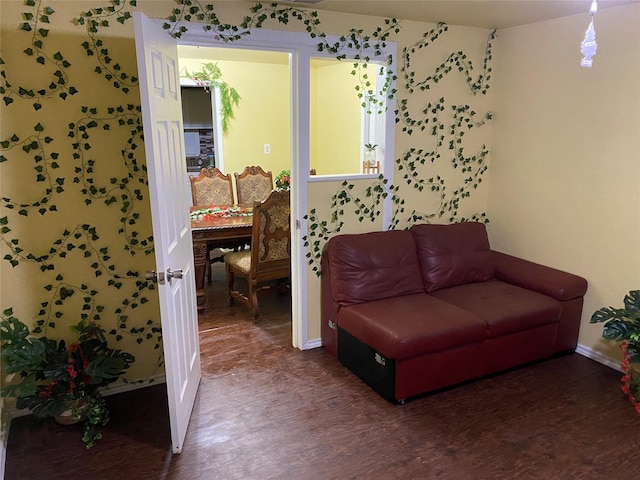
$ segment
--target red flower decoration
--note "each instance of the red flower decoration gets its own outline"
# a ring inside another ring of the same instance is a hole
[[[53,387],[59,382],[55,381],[52,381],[49,385],[39,392],[38,395],[41,398],[49,397],[51,395]]]
[[[74,379],[77,377],[77,372],[73,364],[69,364],[66,368],[67,372],[73,380]]]
[[[640,414],[640,398],[637,398],[635,393],[632,388],[633,383],[639,383],[640,379],[636,379],[634,382],[629,356],[627,349],[627,342],[622,342],[619,346],[623,353],[623,359],[621,363],[621,366],[623,373],[621,380],[622,384],[621,389],[624,394],[628,396],[637,413]],[[635,389],[636,390],[640,389],[636,384]]]

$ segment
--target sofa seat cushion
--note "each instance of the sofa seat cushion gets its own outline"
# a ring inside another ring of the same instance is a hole
[[[344,307],[339,311],[338,326],[388,358],[403,359],[427,353],[445,350],[453,347],[482,342],[486,336],[486,324],[474,314],[427,294],[422,293],[397,297]]]
[[[497,280],[467,284],[440,290],[431,294],[436,297],[475,314],[487,323],[487,338],[493,338],[559,321],[562,308],[560,302],[548,296]]]
[[[410,230],[415,240],[425,292],[429,293],[445,288],[475,282],[479,282],[494,279],[494,270],[488,238],[485,225],[478,222],[463,222],[449,225],[429,224],[414,225]]]
[[[393,297],[424,292],[415,244],[412,236],[408,231],[394,230],[391,231],[341,235],[331,238],[325,247],[327,250],[328,270],[331,280],[333,300],[341,306],[378,300]]]

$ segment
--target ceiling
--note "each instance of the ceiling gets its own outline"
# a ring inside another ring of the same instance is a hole
[[[451,25],[456,25],[485,28],[503,28],[526,24],[570,15],[581,14],[588,16],[591,0],[389,0],[293,0],[283,2],[319,11],[324,10],[347,13],[380,16],[389,18],[404,19],[434,23],[441,22]],[[607,8],[640,2],[640,0],[597,0],[599,10]]]

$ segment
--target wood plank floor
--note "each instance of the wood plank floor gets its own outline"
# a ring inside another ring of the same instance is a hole
[[[640,478],[640,419],[619,389],[619,373],[574,353],[419,398],[399,407],[386,402],[320,349],[302,352],[291,348],[290,299],[271,290],[262,293],[264,315],[258,326],[251,323],[248,309],[242,305],[226,306],[222,290],[222,271],[217,264],[213,287],[208,290],[208,310],[200,319],[203,378],[182,454],[171,456],[166,393],[161,385],[107,398],[113,417],[102,438],[92,450],[85,451],[78,426],[65,427],[30,417],[15,419],[9,435],[6,480],[87,478],[94,479],[244,479],[451,479],[582,479],[631,480]]]

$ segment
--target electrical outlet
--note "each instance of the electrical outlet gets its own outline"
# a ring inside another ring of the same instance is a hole
[[[266,155],[270,155],[271,151],[270,146],[270,144],[264,144],[264,154]]]

